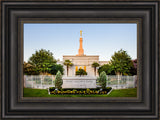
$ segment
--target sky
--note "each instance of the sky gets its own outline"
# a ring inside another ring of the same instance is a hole
[[[121,49],[125,50],[129,54],[132,59],[136,59],[137,57],[137,24],[135,23],[112,23],[114,24],[108,23],[95,23],[90,24],[86,23],[77,23],[73,24],[69,23],[49,23],[51,24],[45,23],[25,23],[24,26],[24,61],[28,61],[29,57],[31,57],[33,53],[34,54],[36,50],[44,49],[49,50],[53,53],[54,58],[62,60],[63,59],[63,55],[74,55],[78,54],[79,45],[80,31],[81,29],[82,31],[84,55],[99,55],[99,60],[102,61],[109,61],[114,53]]]

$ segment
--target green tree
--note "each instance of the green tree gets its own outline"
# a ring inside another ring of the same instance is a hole
[[[98,79],[99,83],[103,90],[104,89],[106,88],[106,81],[107,79],[106,74],[103,70],[103,72],[101,72],[99,78]]]
[[[67,75],[68,77],[69,67],[73,66],[73,63],[69,60],[65,60],[65,62],[63,63],[67,68]]]
[[[133,63],[130,56],[127,54],[127,52],[121,49],[122,50],[118,50],[120,51],[114,53],[114,54],[111,58],[111,62],[112,68],[115,72],[115,74],[120,75],[126,75],[130,74],[130,70],[133,66]]]
[[[99,63],[95,62],[91,64],[93,65],[92,66],[94,69],[95,77],[96,75],[96,68],[100,66]]]
[[[23,66],[24,74],[27,75],[38,75],[39,73],[38,69],[36,69],[36,67],[28,63],[24,62]]]
[[[48,72],[51,73],[49,74],[56,75],[56,74],[59,70],[63,76],[63,74],[64,70],[63,65],[59,64],[54,64],[49,68],[52,69]]]
[[[137,75],[137,59],[133,60],[132,59],[133,65],[133,66],[130,70],[130,74],[133,75]]]
[[[78,69],[80,70],[76,71],[76,75],[81,75],[79,76],[83,75],[87,75],[87,72],[83,69]]]
[[[115,75],[115,73],[113,69],[112,70],[112,65],[110,64],[105,64],[101,66],[100,66],[98,70],[99,76],[101,72],[106,71],[104,72],[108,75]]]
[[[55,63],[56,63],[56,61],[53,56],[53,53],[48,50],[48,51],[44,49],[40,49],[42,50],[37,51],[33,54],[32,55],[29,59],[28,63],[34,66],[38,69],[40,73],[48,73],[50,71],[50,67]]]
[[[57,89],[61,89],[62,87],[63,82],[62,77],[62,75],[60,71],[58,71],[55,78],[55,86]]]

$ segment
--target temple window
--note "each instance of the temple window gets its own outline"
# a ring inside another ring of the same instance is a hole
[[[84,66],[84,70],[86,71],[86,66]]]
[[[78,66],[75,66],[75,71],[78,71]]]

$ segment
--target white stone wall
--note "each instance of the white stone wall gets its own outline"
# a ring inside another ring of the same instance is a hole
[[[80,77],[76,76],[78,77],[63,77],[63,83],[62,88],[96,88],[96,77]]]

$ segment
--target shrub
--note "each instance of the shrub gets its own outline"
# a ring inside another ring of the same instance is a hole
[[[112,88],[111,87],[107,87],[100,91],[100,90],[96,88],[97,89],[92,89],[94,88],[90,89],[89,88],[87,89],[63,89],[55,90],[54,87],[50,87],[49,90],[50,88],[50,93],[53,94],[83,94],[81,95],[89,94],[87,95],[92,94],[107,94]]]
[[[95,91],[96,94],[100,93],[98,92],[100,91]]]
[[[85,70],[81,69],[80,68],[77,72],[76,70],[76,75],[81,75],[79,76],[83,75],[87,75],[87,72]]]
[[[107,78],[106,77],[106,73],[104,71],[100,73],[99,81],[100,85],[102,88],[103,89],[107,88],[106,87],[106,82]]]
[[[49,87],[49,89],[55,89],[55,87]]]
[[[55,90],[55,87],[50,87],[49,90],[51,92]]]
[[[60,71],[58,71],[55,78],[55,87],[59,89],[63,88],[62,87],[63,82],[62,77],[62,75]]]
[[[52,69],[48,72],[51,73],[49,74],[56,75],[57,72],[60,71],[62,75],[64,71],[63,65],[57,64],[55,63],[49,68]]]
[[[105,71],[106,75],[115,75],[115,73],[112,65],[110,64],[106,64],[102,65],[101,68],[100,66],[98,70],[99,76],[101,72]]]
[[[86,89],[86,93],[89,94],[90,93],[90,89]]]

